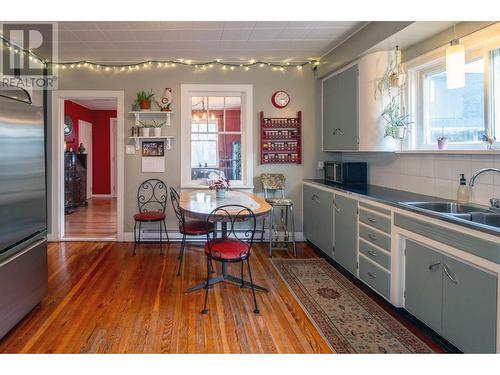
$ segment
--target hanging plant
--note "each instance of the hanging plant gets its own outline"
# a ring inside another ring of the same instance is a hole
[[[386,123],[385,128],[384,137],[391,137],[395,139],[404,139],[409,125],[412,123],[410,115],[401,113],[399,101],[399,96],[392,96],[389,103],[385,108],[381,116]]]

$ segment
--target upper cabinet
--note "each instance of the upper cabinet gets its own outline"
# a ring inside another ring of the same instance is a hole
[[[322,109],[323,131],[323,151],[395,151],[398,143],[392,138],[384,137],[384,124],[381,116],[384,106],[388,99],[376,91],[378,81],[384,76],[390,67],[394,56],[393,52],[384,51],[368,54],[346,67],[325,78],[322,82]]]

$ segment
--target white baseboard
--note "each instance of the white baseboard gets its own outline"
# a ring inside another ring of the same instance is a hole
[[[182,240],[182,234],[175,230],[168,229],[168,233],[170,241],[179,242]],[[188,236],[187,239],[190,242],[206,242],[206,236]],[[123,242],[134,242],[134,232],[124,232]],[[295,232],[295,236],[296,242],[303,242],[304,240],[303,232]],[[154,237],[150,235],[143,239],[147,241],[148,239],[156,241],[159,239],[159,236]],[[256,231],[254,240],[260,241],[260,231]],[[267,230],[264,235],[264,241],[268,241],[269,237]],[[162,238],[166,240],[164,234]]]

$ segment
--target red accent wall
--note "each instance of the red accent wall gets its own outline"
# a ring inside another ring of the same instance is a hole
[[[81,120],[92,123],[92,148],[93,152],[92,173],[92,194],[111,194],[110,143],[110,118],[116,118],[117,114],[115,110],[111,111],[103,110],[91,110],[67,99],[64,104],[65,115],[71,116],[73,123],[73,133],[69,136],[65,137],[66,144],[66,148],[69,152],[71,146],[76,153],[79,145],[78,130],[78,121]]]

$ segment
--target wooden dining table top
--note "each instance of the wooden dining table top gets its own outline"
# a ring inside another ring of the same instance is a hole
[[[205,218],[216,208],[223,205],[241,205],[247,207],[253,211],[256,217],[257,216],[268,214],[272,207],[261,197],[252,193],[240,191],[227,191],[224,198],[216,197],[215,191],[206,189],[202,190],[189,190],[181,192],[179,201],[181,209],[190,215],[201,218]],[[238,211],[240,210],[235,210],[235,215]]]

